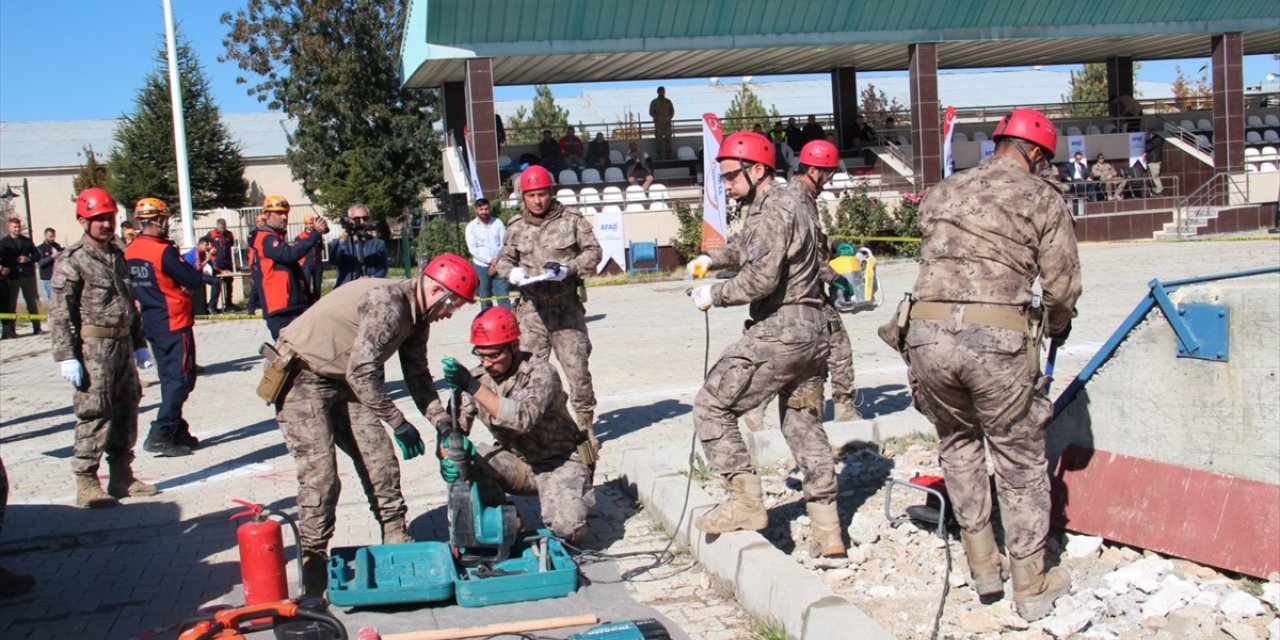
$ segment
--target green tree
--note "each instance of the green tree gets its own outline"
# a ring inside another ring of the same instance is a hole
[[[104,187],[108,185],[110,173],[108,165],[99,163],[91,144],[87,145],[80,154],[85,157],[85,164],[81,165],[73,181],[73,189],[72,200],[85,189],[93,187]]]
[[[688,203],[677,203],[673,209],[679,224],[677,234],[670,239],[672,248],[680,255],[683,260],[692,260],[702,253],[702,229],[703,219],[701,206],[695,210],[690,207]]]
[[[368,202],[374,219],[400,216],[419,209],[429,190],[439,190],[443,184],[438,133],[432,128],[438,112],[438,91],[402,89],[397,64],[407,10],[403,0],[248,0],[245,7],[220,18],[231,29],[223,42],[227,52],[220,60],[234,62],[257,81],[252,84],[242,75],[237,82],[248,84],[247,93],[292,117],[297,126],[289,138],[287,160],[294,178],[301,181],[309,198],[334,215],[341,215],[354,200]]]
[[[1062,97],[1062,101],[1068,103],[1067,112],[1069,116],[1078,118],[1107,116],[1109,111],[1108,104],[1108,90],[1105,63],[1088,63],[1079,71],[1070,71],[1070,94]]]
[[[541,132],[545,129],[550,129],[557,138],[562,135],[568,123],[568,111],[556,104],[554,96],[549,85],[535,85],[535,96],[532,103],[532,113],[522,106],[518,108],[516,114],[511,117],[507,128],[508,144],[534,144],[542,140]]]
[[[896,98],[890,99],[883,90],[877,89],[874,84],[868,83],[860,93],[861,101],[860,112],[874,128],[882,127],[886,117],[894,116],[897,126],[901,127],[907,124],[908,114],[906,107],[899,102]]]
[[[765,133],[771,129],[774,122],[781,118],[777,108],[773,104],[767,110],[760,99],[751,89],[749,83],[744,82],[728,108],[722,117],[723,131],[725,135],[741,130],[751,130],[755,124],[760,124]]]
[[[176,157],[168,70],[167,53],[162,41],[156,56],[157,66],[146,78],[135,99],[135,112],[122,117],[114,135],[115,145],[109,157],[108,189],[121,205],[128,207],[142,197],[159,197],[176,208],[179,200]],[[219,109],[213,101],[206,75],[189,45],[180,35],[176,49],[183,110],[192,205],[196,210],[220,207],[238,207],[246,204],[248,188],[240,149],[221,120]]]
[[[1212,109],[1213,99],[1212,87],[1205,74],[1206,67],[1201,67],[1198,76],[1194,82],[1187,77],[1179,65],[1175,65],[1176,76],[1172,84],[1172,88],[1177,105],[1184,111],[1193,110],[1205,110]]]

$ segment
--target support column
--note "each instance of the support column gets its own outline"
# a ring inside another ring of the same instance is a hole
[[[913,167],[917,189],[924,189],[940,182],[942,178],[941,157],[940,120],[937,86],[937,51],[935,43],[918,43],[909,45],[909,79],[911,122],[911,139],[913,151]]]
[[[485,197],[492,199],[497,198],[499,194],[500,180],[498,162],[498,148],[494,113],[491,59],[479,58],[466,60],[466,98],[468,119],[480,185]]]
[[[443,83],[443,120],[444,130],[448,136],[445,144],[453,144],[462,140],[463,130],[467,123],[466,91],[465,82],[453,81]]]
[[[1122,95],[1134,96],[1134,88],[1133,58],[1128,56],[1107,57],[1106,65],[1107,95],[1109,99]]]
[[[849,149],[852,145],[852,131],[859,108],[859,99],[856,78],[856,70],[853,66],[835,68],[831,72],[831,77],[833,101],[833,127],[836,137],[836,141],[838,149]]]
[[[1212,68],[1214,173],[1243,171],[1245,129],[1245,112],[1243,88],[1243,42],[1241,33],[1230,33],[1214,36],[1212,40]]]

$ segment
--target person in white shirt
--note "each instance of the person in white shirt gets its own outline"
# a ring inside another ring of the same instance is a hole
[[[476,218],[467,225],[465,232],[466,241],[473,267],[478,277],[479,286],[477,293],[482,311],[491,307],[495,297],[498,304],[508,309],[512,307],[508,297],[509,289],[509,282],[497,274],[496,259],[503,245],[506,234],[505,224],[498,218],[492,215],[490,203],[487,199],[481,198],[475,204]]]

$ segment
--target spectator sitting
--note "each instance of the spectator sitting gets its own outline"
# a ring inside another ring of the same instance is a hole
[[[793,155],[798,155],[805,142],[804,134],[798,125],[795,118],[789,118],[787,122],[787,128],[785,129],[787,145],[792,149]]]
[[[1123,182],[1119,177],[1115,166],[1107,162],[1104,155],[1100,153],[1097,156],[1094,164],[1090,171],[1092,176],[1099,180],[1102,184],[1108,200],[1123,200]]]
[[[590,168],[596,168],[602,171],[608,167],[610,162],[610,149],[608,141],[604,138],[603,133],[598,132],[593,140],[588,144],[586,154],[586,166]]]
[[[769,132],[768,137],[775,147],[781,146],[786,142],[787,136],[786,130],[784,129],[782,121],[777,121],[771,131]]]
[[[884,121],[884,129],[888,132],[892,132],[896,127],[896,119],[892,116],[887,116]]]
[[[566,166],[560,152],[560,146],[550,130],[544,130],[542,133],[543,137],[542,141],[538,144],[538,149],[540,156],[540,164],[555,176]]]
[[[761,123],[754,123],[752,131],[759,134],[764,135]]]
[[[581,166],[583,162],[584,148],[583,141],[576,135],[574,126],[568,126],[565,135],[559,139],[559,146],[560,154],[568,167],[576,167]]]
[[[629,143],[627,158],[626,175],[628,183],[632,185],[641,185],[646,191],[653,181],[653,171],[649,155],[639,149],[637,142],[633,141]]]
[[[1086,164],[1082,153],[1076,152],[1072,161],[1064,164],[1062,168],[1062,177],[1064,181],[1070,184],[1071,192],[1074,196],[1094,201],[1099,200],[1099,193],[1095,178],[1090,172]]]
[[[858,149],[867,146],[871,146],[875,144],[877,140],[877,136],[876,132],[866,121],[865,116],[859,115],[855,117],[854,127],[852,133],[852,138],[853,148]]]
[[[805,143],[814,140],[826,140],[826,134],[821,125],[817,123],[815,115],[808,115],[808,121],[802,131]]]

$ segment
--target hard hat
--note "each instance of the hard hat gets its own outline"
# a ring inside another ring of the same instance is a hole
[[[170,217],[172,213],[167,206],[165,202],[157,198],[150,197],[141,199],[137,202],[133,210],[135,218],[143,220],[153,220],[160,217]]]
[[[554,181],[549,171],[542,166],[532,165],[521,173],[520,180],[520,188],[522,193],[532,191],[544,189],[549,189],[554,185]]]
[[[263,208],[265,212],[271,212],[288,213],[291,208],[290,204],[283,196],[272,196],[266,197]]]
[[[716,157],[717,161],[728,159],[736,159],[748,162],[763,164],[771,169],[775,168],[775,152],[773,144],[763,134],[747,131],[738,131],[725,138]]]
[[[449,253],[444,253],[435,257],[424,267],[422,274],[437,282],[455,294],[463,298],[468,302],[473,302],[478,285],[478,280],[471,263],[457,255]]]
[[[839,165],[839,159],[838,152],[835,146],[826,140],[814,140],[805,144],[799,155],[799,164],[826,169],[837,169]]]
[[[94,187],[83,190],[78,196],[76,202],[76,213],[79,218],[86,219],[108,214],[115,214],[118,210],[117,204],[108,192],[101,188]]]
[[[470,337],[471,343],[477,347],[490,347],[504,345],[519,339],[520,333],[518,322],[514,313],[510,310],[500,306],[494,306],[478,315],[473,322]]]
[[[996,141],[1006,137],[1017,138],[1033,143],[1041,147],[1046,153],[1048,159],[1052,159],[1056,151],[1056,131],[1050,120],[1039,111],[1032,109],[1015,109],[1000,120],[994,130],[992,138]]]

